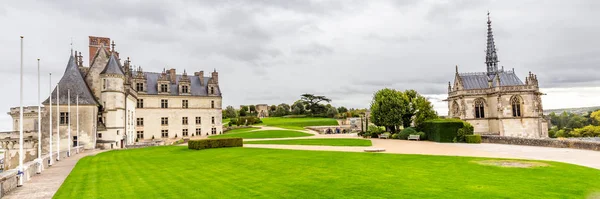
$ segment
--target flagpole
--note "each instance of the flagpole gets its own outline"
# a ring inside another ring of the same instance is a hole
[[[57,101],[57,126],[57,141],[56,146],[57,144],[57,161],[60,161],[60,122],[61,124],[60,117],[60,100],[59,95],[60,97],[59,91],[60,93],[60,86],[58,82],[57,84],[57,93],[56,97]]]
[[[37,67],[38,69],[38,160],[39,166],[37,172],[37,173],[41,173],[42,169],[43,169],[43,165],[41,157],[41,143],[42,145],[41,137],[41,103],[40,99],[41,97],[40,93],[41,89],[40,84],[40,60],[39,58],[37,59],[38,63]]]
[[[67,130],[68,136],[67,140],[68,140],[67,144],[68,148],[67,153],[67,157],[70,157],[71,145],[71,125],[70,120],[71,122],[71,115],[72,117],[70,110],[71,107],[70,102],[70,89],[66,90],[68,91],[68,111],[66,112],[68,112],[67,116],[68,114],[67,120],[68,118],[67,124],[68,122],[68,126]]]
[[[18,176],[19,174],[18,182],[17,186],[22,186],[23,184],[23,157],[24,159],[23,144],[24,140],[23,139],[23,90],[23,40],[24,36],[20,36],[21,40],[20,42],[21,46],[20,68],[20,104],[19,135],[19,157]]]
[[[77,129],[76,136],[77,137],[76,144],[77,148],[79,145],[79,108],[78,103],[79,95],[77,95],[76,102],[76,113],[77,111],[76,115],[77,119],[76,117],[76,131]],[[79,152],[77,149],[77,153]]]
[[[53,162],[53,158],[52,141],[52,115],[52,96],[51,77],[51,73],[49,73],[49,91],[50,95],[49,100],[49,105],[50,109],[49,116],[49,156],[50,154],[49,161],[49,166],[51,166]]]

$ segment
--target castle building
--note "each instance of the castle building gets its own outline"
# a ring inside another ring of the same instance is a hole
[[[487,70],[486,72],[473,73],[459,73],[457,66],[453,85],[449,81],[448,88],[448,96],[447,100],[449,110],[448,117],[459,118],[468,122],[474,126],[475,134],[538,138],[543,138],[548,137],[548,123],[543,117],[543,109],[541,99],[542,94],[539,90],[538,80],[536,75],[530,72],[523,83],[517,76],[514,69],[506,71],[502,68],[498,68],[498,58],[493,35],[490,18],[488,13],[487,43],[486,56],[485,62]]]
[[[84,66],[82,52],[71,54],[64,74],[50,96],[43,102],[41,128],[45,142],[49,139],[49,120],[52,116],[53,124],[52,130],[55,140],[57,133],[57,125],[60,130],[61,149],[70,144],[75,147],[77,141],[85,148],[99,147],[104,148],[123,148],[136,142],[148,140],[165,140],[207,136],[222,133],[221,112],[222,100],[217,71],[212,72],[210,77],[205,77],[203,71],[195,72],[193,76],[188,76],[185,70],[182,74],[177,74],[175,69],[164,70],[160,72],[144,72],[141,67],[133,67],[129,58],[122,62],[115,48],[114,41],[110,44],[110,38],[89,36],[89,66]],[[37,128],[37,118],[26,117],[24,127]],[[11,109],[10,114],[13,118],[13,124],[18,125],[18,110]],[[68,129],[71,129],[71,144],[68,138]],[[52,105],[52,115],[50,115],[50,101]]]

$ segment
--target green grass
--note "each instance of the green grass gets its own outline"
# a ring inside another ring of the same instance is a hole
[[[263,123],[258,125],[274,126],[282,128],[300,130],[307,126],[337,126],[338,124],[337,120],[330,118],[292,118],[272,117],[264,118],[261,119]]]
[[[338,138],[332,138],[328,139],[326,138],[324,139],[304,139],[282,140],[275,140],[253,141],[247,141],[243,144],[270,144],[293,145],[309,145],[330,146],[372,146],[371,140],[362,139],[342,138],[336,139]]]
[[[226,138],[235,137],[247,139],[271,138],[279,138],[298,137],[313,136],[313,134],[306,133],[297,131],[287,130],[261,130],[259,131],[247,131],[228,133],[219,135],[209,136],[209,138]]]
[[[191,150],[181,146],[163,146],[138,149],[109,151],[81,159],[57,192],[54,198],[262,198],[583,198],[600,190],[600,170],[556,162],[547,162],[550,167],[522,168],[505,168],[475,164],[473,160],[485,160],[486,158],[389,154],[290,150],[247,148],[228,148],[199,150]]]
[[[225,132],[227,134],[232,134],[246,132],[260,129],[261,128],[254,127],[251,127],[247,128],[241,128],[235,129]]]

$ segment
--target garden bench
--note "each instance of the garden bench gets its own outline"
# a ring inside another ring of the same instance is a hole
[[[378,136],[380,139],[383,138],[388,139],[389,138],[388,134],[381,134]]]
[[[409,135],[408,139],[406,140],[415,140],[419,141],[420,139],[420,135]]]

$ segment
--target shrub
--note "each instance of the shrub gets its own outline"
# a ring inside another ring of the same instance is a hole
[[[466,135],[465,137],[466,143],[481,143],[481,135]]]
[[[230,122],[236,122],[234,123],[238,126],[243,125],[250,125],[262,123],[262,122],[259,117],[253,116],[242,116],[236,119],[231,119]]]
[[[457,136],[456,141],[459,142],[464,142],[466,141],[465,136],[468,135],[473,135],[474,133],[474,128],[470,123],[466,122],[463,123],[464,126],[457,131]]]
[[[399,139],[398,135],[400,134],[392,134],[391,137],[393,139]]]
[[[432,120],[429,120],[423,123],[422,128],[425,133],[428,140],[439,142],[452,142],[457,139],[458,129],[465,127],[464,126],[464,121],[457,119],[436,119]]]
[[[243,145],[243,139],[241,138],[217,138],[213,139],[190,140],[188,143],[188,149],[194,149],[198,150],[212,148],[234,147],[242,147]]]
[[[414,134],[418,133],[417,132],[413,127],[409,127],[404,129],[399,133],[398,138],[398,139],[402,139],[404,140],[408,139],[409,135]]]
[[[371,138],[378,138],[379,137],[377,133],[370,133]]]
[[[427,138],[427,137],[426,133],[422,132],[418,132],[418,133],[415,134],[418,135],[419,135],[419,139],[422,140],[426,140]]]
[[[379,127],[380,126],[371,125],[368,127],[368,131],[372,133],[379,134],[383,133],[384,131],[385,133],[385,128]]]
[[[305,115],[285,115],[287,116],[282,116],[282,118],[304,118],[308,116]]]
[[[381,134],[383,135],[387,135],[388,138],[390,138],[391,134],[392,133],[386,132]]]

